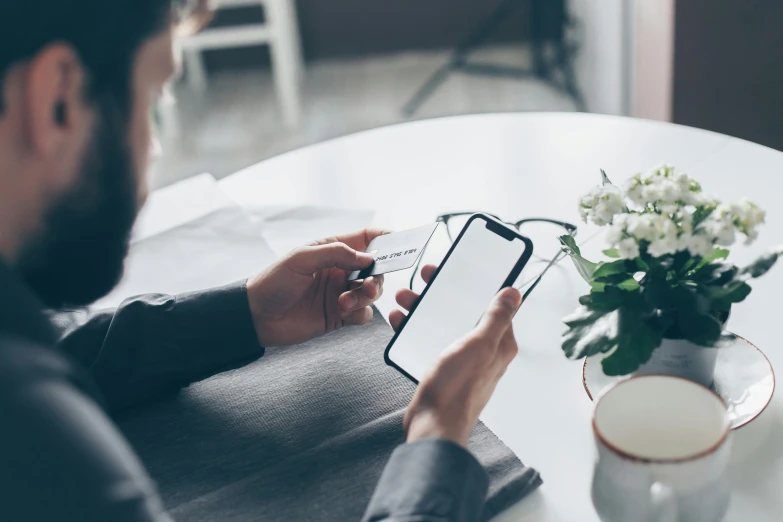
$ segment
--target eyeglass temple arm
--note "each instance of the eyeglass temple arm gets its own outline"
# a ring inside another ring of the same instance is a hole
[[[528,218],[517,221],[515,224],[518,227],[523,224],[531,222],[544,222],[560,226],[572,232],[577,230],[579,228],[577,226],[570,223],[552,219],[548,218]]]
[[[413,287],[415,279],[416,274],[418,273],[421,261],[421,255],[417,260],[413,271],[410,278],[409,285],[409,289],[413,291]]]
[[[562,227],[569,231],[574,236],[578,227],[570,223],[548,218],[527,218],[518,221],[513,224],[517,227],[525,223],[532,222],[544,222],[554,224]],[[539,283],[546,272],[562,258],[562,251],[552,259],[533,284],[527,289],[523,295],[523,301]],[[451,217],[474,214],[476,212],[454,212],[440,215],[435,219],[446,224]],[[409,289],[413,290],[413,287],[416,275],[419,271],[423,257],[423,251],[417,260],[409,282]],[[501,219],[491,214],[487,214],[499,220]]]
[[[529,286],[522,296],[523,303],[525,300],[532,292],[540,282],[551,267],[558,263],[558,262],[565,257],[565,253],[561,251],[553,257],[543,271],[539,275],[530,287]],[[522,288],[517,287],[518,291]]]

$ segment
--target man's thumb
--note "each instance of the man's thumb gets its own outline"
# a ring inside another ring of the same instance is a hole
[[[373,260],[372,255],[357,251],[340,242],[335,242],[322,245],[304,247],[293,254],[291,262],[296,270],[305,273],[310,273],[320,270],[336,267],[345,270],[356,270],[366,268],[372,264]]]
[[[521,294],[517,289],[509,287],[501,290],[493,299],[479,323],[478,327],[482,334],[495,338],[499,340],[510,325],[514,315],[521,303]]]

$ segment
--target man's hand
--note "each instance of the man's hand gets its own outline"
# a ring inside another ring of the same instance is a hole
[[[370,278],[347,285],[347,277],[350,271],[366,268],[372,264],[373,257],[363,252],[372,239],[388,232],[380,230],[364,230],[353,234],[321,240],[296,250],[258,276],[248,280],[247,289],[250,308],[259,342],[263,347],[270,347],[297,344],[337,329],[346,324],[365,324],[371,320],[373,313],[370,305],[381,296],[383,289],[383,276]]]
[[[500,379],[519,350],[514,337],[511,321],[521,302],[521,295],[516,289],[506,288],[497,294],[479,323],[474,330],[448,348],[421,381],[405,415],[404,422],[408,442],[426,438],[439,438],[449,440],[466,447],[471,432]],[[419,296],[408,289],[399,291],[396,297],[398,304],[408,311]],[[398,329],[404,317],[402,311],[396,310],[389,316],[393,328]],[[437,268],[429,265],[422,268],[422,277],[428,283]]]

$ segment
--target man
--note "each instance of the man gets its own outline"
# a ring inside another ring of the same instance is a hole
[[[0,519],[12,521],[169,521],[151,480],[108,415],[261,356],[266,348],[300,343],[345,325],[368,323],[373,315],[370,306],[382,293],[382,278],[369,278],[355,289],[346,284],[346,272],[368,266],[373,258],[362,252],[371,239],[382,232],[370,230],[305,246],[246,282],[204,292],[175,296],[152,295],[127,300],[118,308],[57,329],[42,310],[85,305],[108,292],[120,278],[131,226],[146,194],[145,176],[151,141],[150,115],[157,95],[172,74],[172,0],[4,0],[0,10]],[[516,350],[510,319],[521,301],[518,291],[501,291],[476,329],[449,349],[421,383],[404,419],[408,442],[393,453],[367,510],[365,520],[474,520],[479,518],[487,486],[486,474],[464,447],[479,415]],[[396,296],[402,308],[409,309],[417,295],[405,290]],[[404,312],[395,311],[389,320],[398,328]],[[429,265],[422,274],[427,281],[435,269]]]

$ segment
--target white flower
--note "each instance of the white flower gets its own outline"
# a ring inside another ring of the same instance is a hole
[[[735,218],[735,223],[740,231],[746,236],[746,244],[752,243],[758,236],[757,227],[764,223],[766,215],[765,211],[752,202],[744,198],[731,206],[731,210]]]
[[[684,173],[678,173],[674,175],[673,181],[678,185],[679,190],[683,193],[691,191],[693,180],[688,176]]]
[[[687,244],[686,248],[692,256],[701,256],[701,257],[709,255],[713,250],[713,245],[710,239],[703,234],[696,234],[694,235],[683,236],[687,238]]]
[[[607,242],[611,245],[616,245],[623,237],[624,231],[624,227],[615,223],[608,227],[606,238]]]
[[[624,259],[632,259],[637,258],[640,254],[639,245],[637,241],[633,238],[628,237],[624,239],[619,242],[617,246],[620,257]]]
[[[652,183],[654,184],[647,185],[643,187],[642,194],[643,201],[646,203],[653,203],[660,200],[662,198],[663,192],[661,186],[656,183]]]
[[[731,221],[733,218],[732,206],[727,203],[721,203],[716,206],[714,211],[710,215],[710,219],[714,220],[723,221]]]
[[[741,221],[745,221],[750,224],[757,225],[763,223],[765,218],[765,213],[762,209],[752,202],[745,198],[744,198],[730,206],[731,210]]]
[[[647,171],[641,178],[644,183],[647,184],[659,178],[666,176],[669,171],[674,169],[665,164],[661,164]]]
[[[654,257],[660,257],[664,255],[677,253],[678,249],[678,238],[672,238],[662,237],[650,243],[648,247],[648,253]]]
[[[590,219],[597,225],[602,226],[611,223],[615,215],[624,212],[626,208],[623,191],[619,188],[613,185],[603,185],[595,188],[586,196],[581,199],[580,204],[580,213],[584,219]]]
[[[717,244],[723,246],[731,246],[735,240],[735,227],[733,223],[730,219],[726,219],[719,216],[714,219],[711,215],[705,222],[703,227],[705,231],[712,239]]]
[[[674,221],[666,216],[659,216],[659,220],[661,224],[661,232],[663,236],[667,238],[677,238],[679,231],[677,225]]]
[[[679,231],[676,223],[666,216],[652,214],[651,217],[655,217],[656,233],[656,237],[651,241],[647,251],[653,256],[658,257],[669,254],[673,254],[677,252],[680,246],[679,235]]]
[[[628,216],[626,229],[628,234],[639,240],[651,241],[659,236],[661,226],[658,214],[633,214]]]
[[[592,221],[597,225],[601,226],[609,224],[612,220],[614,216],[614,212],[612,211],[612,207],[605,202],[601,200],[593,209],[592,217]]]
[[[631,216],[631,214],[624,213],[620,213],[615,215],[613,222],[613,224],[618,226],[624,229],[626,227],[629,220]]]
[[[628,181],[625,185],[625,192],[627,197],[635,204],[640,206],[644,206],[645,202],[643,198],[643,184],[641,180],[641,176],[637,174]]]
[[[758,232],[756,228],[747,228],[745,231],[746,239],[744,243],[748,245],[752,244],[758,237]]]
[[[738,233],[744,235],[747,244],[758,238],[758,229],[765,220],[765,212],[755,204],[745,199],[732,204],[722,203],[711,195],[704,193],[700,184],[694,179],[670,166],[660,165],[644,173],[634,175],[621,188],[611,185],[598,186],[580,200],[579,211],[581,218],[601,226],[609,225],[605,237],[611,245],[617,248],[623,258],[638,257],[640,245],[645,245],[649,254],[656,257],[687,251],[693,257],[702,257],[710,254],[716,245],[729,246],[735,242]],[[704,213],[705,208],[712,212],[698,224],[694,226],[694,215]]]
[[[672,166],[661,165],[643,174],[636,174],[625,186],[626,196],[636,204],[643,207],[649,204],[654,204],[665,213],[674,213],[674,206],[692,204],[697,205],[702,198],[701,193],[701,186],[694,180],[684,173],[678,172]]]
[[[607,242],[612,246],[615,246],[624,236],[630,215],[628,214],[621,213],[615,215],[612,224],[608,227],[606,237]]]
[[[679,220],[681,229],[683,234],[688,235],[693,234],[693,215],[685,209],[681,209],[676,215],[675,218]]]
[[[665,214],[675,214],[681,207],[674,203],[664,203],[659,205],[658,204],[658,209]]]
[[[664,203],[674,203],[681,199],[681,192],[677,183],[668,179],[664,179],[659,184],[660,196],[659,200]]]
[[[692,190],[684,201],[687,204],[695,206],[714,206],[719,203],[714,197],[699,191],[700,192],[693,192]]]

